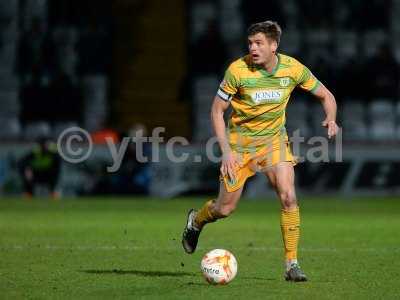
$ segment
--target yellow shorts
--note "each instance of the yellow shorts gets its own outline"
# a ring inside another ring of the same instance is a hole
[[[251,153],[247,152],[243,153],[234,152],[237,156],[239,165],[235,170],[236,177],[235,180],[231,180],[228,175],[219,177],[224,183],[225,187],[228,192],[232,192],[237,190],[243,186],[248,178],[252,176],[257,172],[261,172],[268,168],[273,166],[280,162],[292,162],[293,165],[296,165],[297,161],[293,155],[288,140],[269,149],[265,148]]]

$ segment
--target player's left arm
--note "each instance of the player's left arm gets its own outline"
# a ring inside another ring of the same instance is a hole
[[[311,92],[316,98],[320,100],[325,112],[326,116],[325,120],[322,122],[322,126],[327,127],[328,131],[328,138],[336,136],[339,130],[339,128],[336,122],[337,106],[335,98],[333,94],[316,78],[306,66],[300,64],[296,74],[298,75],[297,80],[299,87],[306,91]]]
[[[336,122],[337,108],[336,100],[333,94],[320,82],[319,82],[318,86],[311,92],[316,98],[320,100],[326,115],[325,120],[321,124],[328,129],[328,138],[336,136],[339,130],[339,128]]]

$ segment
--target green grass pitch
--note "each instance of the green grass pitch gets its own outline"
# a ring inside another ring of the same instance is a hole
[[[303,199],[301,203],[302,221],[302,232],[299,257],[303,269],[311,281],[304,283],[288,283],[283,280],[283,254],[279,223],[279,206],[276,200],[256,201],[243,199],[232,217],[207,226],[202,234],[197,252],[192,255],[185,255],[181,247],[181,234],[185,221],[187,209],[201,206],[204,199],[185,198],[172,200],[95,198],[91,199],[64,199],[56,203],[46,199],[34,199],[30,202],[18,198],[4,199],[0,200],[0,299],[384,299],[400,298],[400,233],[400,199],[377,198],[373,199]],[[205,252],[215,248],[225,248],[233,252],[238,261],[238,276],[228,286],[209,286],[200,274],[200,259]]]

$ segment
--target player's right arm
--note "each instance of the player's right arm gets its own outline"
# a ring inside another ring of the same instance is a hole
[[[238,165],[235,154],[231,149],[226,133],[226,128],[224,118],[224,113],[228,108],[233,97],[239,92],[240,84],[240,78],[236,62],[233,62],[225,72],[224,78],[219,87],[213,102],[211,112],[211,117],[212,123],[222,154],[222,162],[220,170],[222,175],[224,176],[228,175],[232,181],[236,178],[235,167]]]
[[[234,153],[231,149],[226,133],[226,128],[224,118],[224,112],[227,110],[234,95],[238,93],[240,85],[240,76],[234,61],[225,72],[224,78],[219,87],[213,102],[211,112],[211,117],[212,123],[222,154],[222,161],[220,170],[222,175],[224,176],[228,175],[232,181],[236,178],[235,168],[238,164]]]
[[[222,99],[218,94],[214,99],[211,110],[211,118],[213,127],[223,156],[220,170],[222,175],[224,176],[228,175],[231,179],[235,179],[235,174],[234,170],[237,163],[234,154],[231,149],[226,135],[226,128],[224,118],[224,113],[228,108],[230,104],[229,102]]]

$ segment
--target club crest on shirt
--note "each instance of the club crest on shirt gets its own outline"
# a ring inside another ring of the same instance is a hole
[[[291,80],[287,77],[282,77],[284,78],[280,78],[280,86],[283,87],[287,87],[289,85],[290,81]]]

